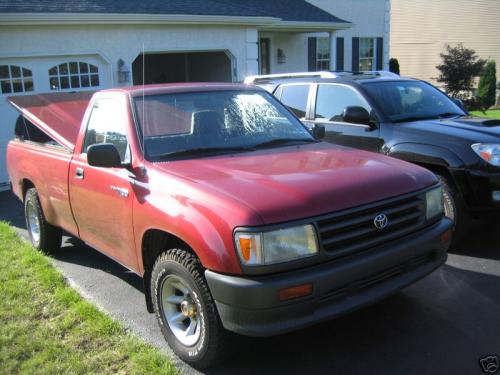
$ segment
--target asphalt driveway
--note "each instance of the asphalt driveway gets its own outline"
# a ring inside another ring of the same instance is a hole
[[[482,374],[479,359],[489,355],[500,355],[500,219],[477,224],[469,237],[459,248],[451,249],[447,264],[426,278],[388,299],[345,317],[298,332],[277,337],[262,339],[242,338],[238,353],[222,366],[206,372],[210,374],[274,374],[278,373],[351,374]],[[141,279],[129,271],[77,240],[66,237],[63,249],[54,257],[54,263],[83,295],[120,320],[135,333],[172,356],[159,331],[154,315],[146,313]],[[26,236],[22,205],[8,192],[0,193],[0,218],[18,228],[20,234]],[[178,360],[174,361],[186,374],[196,372]]]

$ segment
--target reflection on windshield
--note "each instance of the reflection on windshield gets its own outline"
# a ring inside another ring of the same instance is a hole
[[[217,91],[213,92],[181,93],[157,95],[142,97],[135,98],[136,112],[143,135],[147,158],[154,159],[165,155],[186,154],[190,151],[236,149],[249,149],[257,145],[281,139],[312,141],[313,138],[302,124],[268,93],[254,91]]]
[[[461,116],[465,115],[463,110],[440,91],[428,84],[418,81],[384,81],[382,82],[367,82],[363,84],[365,88],[387,117],[394,122],[400,122],[427,119],[446,117]]]

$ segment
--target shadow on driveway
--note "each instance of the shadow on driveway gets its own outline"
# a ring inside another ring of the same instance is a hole
[[[427,277],[390,298],[344,317],[290,334],[269,338],[241,338],[235,355],[220,367],[207,371],[206,374],[273,374],[277,373],[352,374],[482,374],[478,360],[488,354],[500,355],[500,247],[497,240],[498,225],[493,222],[490,226],[480,223],[476,224],[467,240],[451,251],[447,264]],[[166,346],[159,335],[156,323],[143,306],[142,282],[140,278],[76,239],[68,238],[61,252],[54,256],[66,272],[90,294],[96,293],[98,302],[108,304],[107,308],[147,340],[165,351]],[[18,228],[25,228],[21,204],[8,193],[1,193],[0,198],[0,220],[8,221]],[[110,295],[99,296],[99,291],[111,289]],[[196,372],[184,366],[184,372]]]

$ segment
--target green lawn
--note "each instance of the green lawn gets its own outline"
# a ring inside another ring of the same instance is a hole
[[[495,119],[500,119],[500,110],[487,110],[486,112],[476,111],[471,111],[470,113],[474,116],[490,118]]]
[[[178,372],[166,356],[129,333],[118,323],[81,298],[78,293],[67,285],[61,275],[52,265],[47,257],[19,239],[13,230],[5,222],[0,222],[0,374],[177,374]]]

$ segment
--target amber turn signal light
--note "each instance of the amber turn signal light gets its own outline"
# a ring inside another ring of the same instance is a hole
[[[282,302],[283,301],[294,299],[301,297],[307,296],[312,294],[313,290],[313,284],[311,283],[307,283],[300,285],[291,287],[279,290],[279,298]]]
[[[446,243],[450,241],[451,241],[452,235],[452,231],[450,230],[448,230],[442,234],[441,237],[441,241],[442,243]]]

